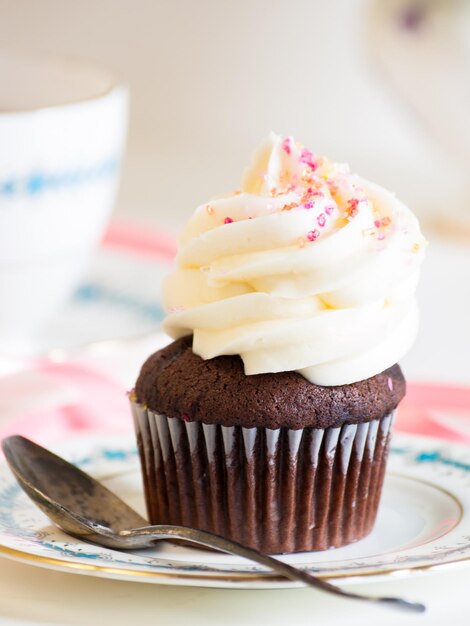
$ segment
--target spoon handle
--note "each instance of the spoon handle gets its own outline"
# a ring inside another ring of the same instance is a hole
[[[170,525],[156,525],[119,532],[121,536],[137,538],[144,537],[152,544],[152,537],[155,541],[163,539],[181,539],[248,559],[264,566],[291,580],[298,581],[310,586],[336,595],[353,599],[374,602],[417,613],[425,612],[425,607],[422,603],[413,602],[397,597],[385,597],[364,595],[346,591],[322,579],[316,577],[304,570],[296,568],[289,564],[234,541],[229,540],[212,533],[182,526]]]

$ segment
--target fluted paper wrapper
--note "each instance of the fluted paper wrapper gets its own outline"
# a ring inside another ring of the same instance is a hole
[[[211,531],[267,553],[285,553],[320,550],[346,545],[365,537],[373,528],[380,499],[393,420],[393,413],[381,419],[335,428],[320,429],[306,428],[301,430],[233,427],[190,422],[157,414],[132,401],[132,406],[139,450],[149,519],[152,524],[179,524]]]

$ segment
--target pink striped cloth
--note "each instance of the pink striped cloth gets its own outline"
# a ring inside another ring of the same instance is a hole
[[[131,431],[131,423],[128,403],[124,387],[92,366],[88,367],[71,363],[62,363],[58,364],[45,361],[38,361],[31,364],[29,368],[4,377],[0,379],[0,439],[11,434],[22,434],[43,443],[65,438],[72,433],[85,431],[112,432]]]
[[[107,372],[100,371],[95,364],[86,365],[69,362],[57,364],[39,360],[28,370],[13,374],[0,380],[0,414],[8,417],[0,422],[0,438],[13,434],[22,434],[43,443],[65,438],[71,434],[79,432],[132,432],[132,423],[127,396],[128,389]],[[470,444],[470,388],[433,384],[409,383],[408,393],[399,410],[396,426],[397,431],[427,435]]]

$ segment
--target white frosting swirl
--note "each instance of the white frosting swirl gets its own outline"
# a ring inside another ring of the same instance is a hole
[[[183,232],[176,269],[164,282],[164,302],[169,313],[163,327],[173,338],[193,333],[193,351],[206,360],[220,355],[239,354],[243,360],[246,375],[295,370],[314,383],[327,386],[352,383],[373,376],[394,364],[407,352],[417,333],[417,310],[414,295],[425,245],[416,217],[392,193],[349,172],[347,167],[317,157],[293,140],[272,134],[256,153],[252,165],[245,174],[241,191],[214,200],[196,210]]]

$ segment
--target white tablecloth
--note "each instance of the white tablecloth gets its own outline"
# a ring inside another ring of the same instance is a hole
[[[84,626],[142,626],[146,625],[197,626],[337,626],[341,625],[354,626],[376,625],[385,626],[441,626],[448,624],[454,626],[467,626],[470,622],[470,605],[468,599],[470,570],[465,570],[392,581],[387,583],[360,585],[353,587],[359,591],[381,594],[402,595],[427,602],[428,610],[425,615],[411,615],[350,600],[345,600],[308,589],[254,591],[172,587],[108,580],[44,570],[13,562],[1,562],[0,570],[0,625],[24,623]]]

